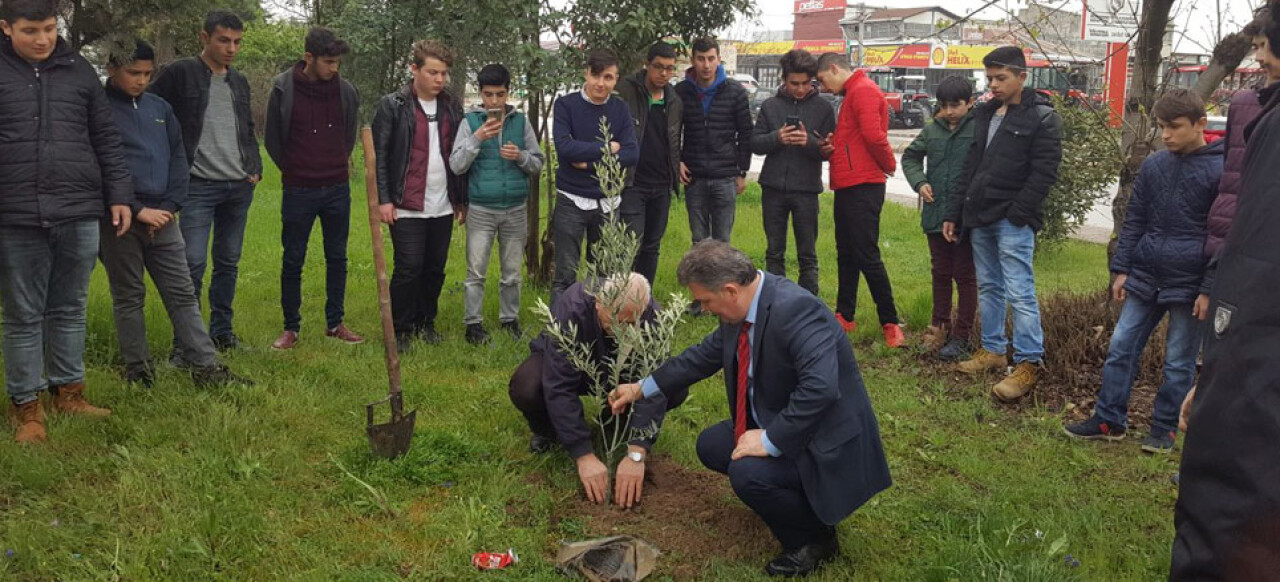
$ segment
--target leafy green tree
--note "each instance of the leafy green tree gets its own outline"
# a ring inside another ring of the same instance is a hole
[[[1066,240],[1075,228],[1079,227],[1096,204],[1109,194],[1109,190],[1124,163],[1124,157],[1120,149],[1120,130],[1108,127],[1109,113],[1105,110],[1066,104],[1061,97],[1054,97],[1055,107],[1063,119],[1062,160],[1057,181],[1046,198],[1043,211],[1044,227],[1039,235],[1042,245],[1051,247]]]

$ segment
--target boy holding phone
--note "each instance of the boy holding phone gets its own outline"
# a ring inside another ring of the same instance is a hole
[[[449,161],[451,169],[457,175],[467,177],[470,204],[466,226],[467,277],[464,283],[466,338],[470,344],[488,343],[490,337],[483,325],[482,312],[486,274],[495,236],[498,241],[501,273],[499,319],[501,327],[517,338],[521,335],[518,319],[520,300],[521,270],[527,233],[526,204],[529,194],[529,178],[540,174],[544,161],[535,132],[525,115],[507,104],[511,75],[501,64],[488,64],[478,72],[477,79],[483,104],[469,111],[459,129]]]
[[[787,53],[780,59],[784,82],[777,94],[762,104],[751,141],[752,153],[766,156],[759,179],[762,189],[762,206],[763,224],[767,239],[766,268],[772,274],[786,277],[785,259],[788,218],[793,218],[799,270],[799,285],[817,296],[819,290],[816,245],[818,226],[818,195],[824,188],[821,178],[824,157],[818,135],[828,135],[835,127],[834,111],[827,101],[819,98],[814,81],[817,71],[817,59],[806,51],[798,49]]]

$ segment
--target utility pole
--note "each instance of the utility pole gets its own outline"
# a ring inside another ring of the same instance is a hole
[[[858,5],[858,56],[856,64],[858,68],[862,68],[864,63],[865,53],[865,26],[868,14],[866,10],[866,3],[861,1]]]

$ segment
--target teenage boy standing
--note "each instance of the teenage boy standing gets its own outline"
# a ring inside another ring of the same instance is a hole
[[[501,64],[488,64],[478,72],[477,82],[483,105],[468,112],[458,131],[450,159],[451,171],[468,177],[468,219],[466,223],[467,277],[464,283],[466,338],[470,344],[486,343],[491,338],[484,327],[482,314],[486,276],[495,236],[498,240],[501,277],[499,281],[499,320],[501,328],[518,339],[521,335],[518,319],[520,305],[521,275],[527,232],[526,204],[530,195],[529,179],[540,174],[545,161],[535,132],[526,115],[507,104],[511,79],[510,72]]]
[[[662,240],[667,228],[672,193],[677,187],[680,171],[681,142],[683,127],[683,105],[673,86],[669,82],[675,71],[676,54],[673,46],[664,41],[657,41],[649,49],[644,68],[619,82],[617,86],[618,94],[629,107],[634,121],[640,150],[638,163],[627,175],[627,186],[622,195],[620,217],[639,238],[640,243],[632,269],[642,274],[652,285],[655,279]]]
[[[847,333],[856,329],[855,315],[859,280],[864,275],[876,306],[878,318],[887,345],[892,348],[902,347],[905,340],[900,324],[889,277],[879,252],[879,224],[885,196],[887,176],[895,173],[896,161],[888,140],[888,118],[887,103],[878,86],[860,69],[854,72],[844,54],[826,53],[819,58],[817,77],[828,91],[844,96],[835,131],[826,142],[830,163],[830,186],[835,192],[833,204],[838,267],[837,319]]]
[[[350,47],[326,27],[312,27],[306,35],[303,59],[274,79],[267,110],[265,140],[266,151],[281,171],[283,187],[282,204],[282,242],[281,301],[284,318],[284,331],[271,345],[276,350],[289,350],[297,344],[301,320],[301,277],[312,227],[318,218],[321,224],[327,273],[326,281],[325,336],[351,344],[363,343],[364,339],[343,325],[347,266],[347,247],[351,206],[348,161],[356,139],[360,98],[354,86],[338,75],[342,58]]]
[[[1146,342],[1166,313],[1169,317],[1162,387],[1157,391],[1150,434],[1141,444],[1143,452],[1168,453],[1174,448],[1180,406],[1195,381],[1196,360],[1200,350],[1200,321],[1207,318],[1209,298],[1204,276],[1207,258],[1203,255],[1207,216],[1218,190],[1224,164],[1222,139],[1206,146],[1204,131],[1207,121],[1202,99],[1186,89],[1172,89],[1152,106],[1166,149],[1150,155],[1141,165],[1110,269],[1116,276],[1112,288],[1115,300],[1125,302],[1114,330],[1093,417],[1065,428],[1068,436],[1084,439],[1123,440],[1127,425],[1127,406],[1132,385]]]
[[[747,92],[738,82],[728,78],[721,60],[718,42],[710,38],[700,38],[692,43],[692,65],[676,88],[683,105],[683,143],[680,179],[686,186],[685,194],[693,243],[710,237],[729,243],[735,217],[737,196],[744,192],[746,185],[745,177],[750,168],[752,123]]]
[[[200,39],[203,49],[199,56],[179,60],[161,69],[150,89],[170,104],[180,124],[191,175],[187,201],[179,226],[186,245],[187,260],[196,296],[200,298],[208,257],[212,255],[213,268],[208,291],[210,311],[209,333],[218,349],[225,351],[240,346],[232,324],[234,298],[246,224],[255,186],[261,178],[262,164],[250,109],[250,89],[247,79],[231,66],[240,49],[244,26],[239,17],[227,11],[211,11],[206,17]],[[175,350],[171,361],[180,366],[189,365],[179,350]]]
[[[818,229],[818,197],[824,188],[821,177],[823,156],[821,140],[835,128],[834,112],[826,100],[818,97],[819,92],[814,82],[818,67],[816,58],[805,50],[797,49],[784,54],[780,60],[783,82],[776,95],[762,103],[755,126],[751,145],[754,154],[766,156],[760,176],[763,227],[767,238],[766,271],[781,277],[786,277],[786,250],[788,222],[793,224],[799,270],[798,284],[816,296],[819,292],[818,263],[816,248]]]
[[[105,89],[121,138],[137,202],[133,205],[134,217],[132,228],[121,237],[103,229],[100,242],[100,257],[108,276],[125,381],[150,387],[155,379],[146,333],[144,308],[147,291],[143,272],[149,273],[164,303],[174,330],[175,347],[191,365],[191,376],[198,387],[251,382],[233,374],[218,361],[216,350],[204,326],[186,260],[185,246],[175,218],[186,203],[189,175],[179,124],[169,105],[157,95],[145,93],[154,70],[154,50],[140,40],[133,51],[110,55]]]
[[[372,126],[377,168],[380,219],[390,226],[395,266],[390,285],[392,315],[399,350],[408,349],[411,339],[418,337],[431,344],[438,344],[443,338],[434,325],[444,278],[454,221],[464,224],[467,210],[465,178],[449,172],[449,157],[463,116],[460,101],[446,90],[453,59],[453,52],[435,39],[414,42],[410,67],[413,79],[402,88],[383,97],[378,105]]]
[[[608,123],[613,138],[608,147],[624,169],[634,167],[639,157],[637,139],[632,118],[627,106],[622,100],[611,96],[619,78],[619,61],[611,52],[601,50],[591,54],[587,60],[582,91],[559,97],[554,104],[553,137],[559,163],[556,175],[557,197],[554,212],[555,269],[549,303],[555,305],[559,296],[575,282],[585,237],[587,257],[591,258],[591,246],[599,239],[601,226],[608,215],[619,207],[621,195],[606,198],[596,177],[594,164],[603,158],[603,136],[600,131],[601,118]]]
[[[3,319],[3,352],[5,381],[17,428],[15,440],[21,444],[46,441],[45,416],[39,393],[49,389],[54,410],[98,418],[111,413],[85,401],[84,351],[88,289],[99,242],[99,223],[107,213],[116,237],[130,230],[134,197],[119,138],[106,98],[93,67],[58,35],[56,4],[48,0],[6,0],[0,6],[0,161],[0,296]]]
[[[939,109],[933,120],[902,154],[902,167],[906,178],[923,199],[922,226],[928,241],[932,267],[933,313],[931,326],[925,335],[926,347],[944,361],[956,361],[969,354],[971,337],[977,306],[977,286],[971,245],[968,240],[949,243],[942,234],[943,218],[952,199],[959,194],[956,188],[966,158],[974,140],[973,103],[972,87],[968,80],[959,76],[949,76],[941,82],[935,94]],[[952,311],[952,293],[953,283],[958,297],[958,309],[953,324]]]
[[[958,370],[969,375],[992,370],[1004,370],[1008,365],[1007,351],[1009,342],[1005,324],[1007,307],[1013,308],[1014,371],[993,387],[993,397],[1006,402],[1019,399],[1034,388],[1044,355],[1044,339],[1035,286],[1033,262],[1036,231],[1043,226],[1042,205],[1056,179],[1061,159],[1062,120],[1049,101],[1033,89],[1024,87],[1027,76],[1025,56],[1019,47],[1008,46],[995,49],[984,58],[988,85],[994,99],[976,108],[975,141],[969,152],[958,187],[943,224],[943,234],[948,242],[957,242],[966,232],[972,246],[979,291],[982,345],[972,358],[958,365]]]

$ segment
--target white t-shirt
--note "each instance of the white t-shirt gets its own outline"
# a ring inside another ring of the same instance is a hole
[[[430,141],[428,168],[424,201],[424,209],[420,212],[397,208],[397,218],[434,218],[453,215],[453,208],[448,198],[448,178],[439,138],[439,122],[435,121],[437,112],[437,100],[418,100],[426,116],[434,120],[429,123]]]

